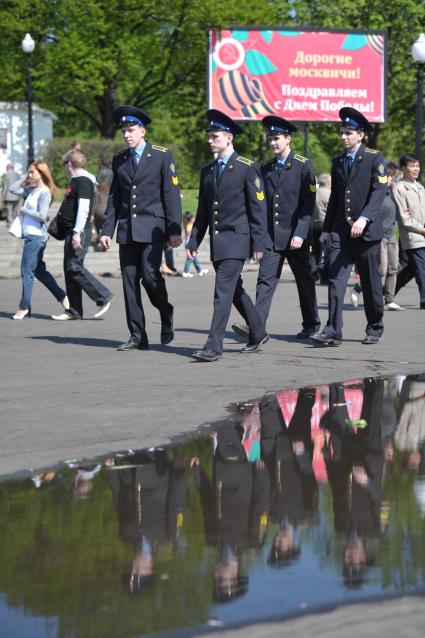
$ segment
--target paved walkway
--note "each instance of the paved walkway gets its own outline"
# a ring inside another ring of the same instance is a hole
[[[202,424],[223,418],[230,403],[255,398],[283,388],[400,371],[405,373],[425,371],[425,312],[418,309],[418,291],[414,283],[401,292],[397,300],[409,309],[405,312],[389,312],[385,314],[386,325],[383,343],[366,347],[360,343],[364,333],[365,319],[363,309],[347,306],[345,313],[345,339],[341,347],[323,349],[295,339],[293,335],[300,329],[300,316],[295,285],[289,273],[278,287],[268,324],[268,330],[272,338],[260,354],[240,355],[242,343],[229,329],[225,341],[225,357],[214,363],[198,363],[190,358],[191,351],[203,345],[208,331],[212,308],[214,277],[211,273],[191,279],[167,278],[169,296],[175,307],[176,339],[168,346],[159,345],[160,322],[157,312],[146,302],[150,351],[116,352],[116,346],[128,338],[120,278],[104,278],[104,282],[116,295],[110,311],[100,320],[92,320],[95,305],[87,299],[87,319],[79,322],[53,322],[48,315],[59,311],[59,305],[37,281],[33,297],[33,318],[20,321],[10,321],[20,294],[20,280],[0,280],[0,337],[2,353],[2,430],[0,457],[0,475],[31,467],[45,466],[66,459],[164,443],[178,434],[192,431]],[[317,287],[321,321],[326,319],[327,288]],[[247,290],[254,293],[256,273],[244,274]]]
[[[191,351],[203,345],[207,334],[211,315],[214,278],[211,273],[204,277],[166,279],[170,297],[175,306],[176,339],[167,348],[159,345],[160,322],[157,314],[147,303],[147,322],[151,345],[150,352],[118,353],[115,346],[127,338],[120,278],[105,278],[104,282],[117,295],[110,311],[102,320],[91,320],[95,307],[87,300],[87,321],[56,323],[48,317],[59,310],[55,300],[37,283],[34,290],[32,318],[19,322],[10,320],[20,294],[20,280],[0,280],[0,337],[2,357],[0,476],[29,468],[46,467],[65,459],[89,457],[128,448],[137,448],[166,443],[170,438],[226,416],[226,406],[233,402],[251,399],[284,388],[396,372],[412,373],[425,371],[425,313],[418,309],[418,292],[415,284],[410,285],[396,298],[408,311],[385,313],[385,340],[376,346],[363,346],[360,342],[364,333],[365,318],[362,308],[354,309],[348,305],[345,312],[345,340],[340,348],[321,349],[296,340],[293,335],[300,329],[300,316],[295,286],[291,276],[286,274],[277,291],[268,325],[272,338],[261,354],[240,355],[241,342],[230,332],[226,334],[224,359],[212,364],[195,363],[190,357]],[[291,620],[284,623],[266,623],[219,634],[224,638],[267,638],[271,636],[319,636],[346,638],[358,633],[363,637],[391,635],[415,638],[422,634],[425,617],[423,598],[408,598],[400,601],[345,607],[333,612]],[[326,319],[327,288],[317,287],[322,322]],[[251,272],[244,275],[247,289],[253,294],[257,275]]]

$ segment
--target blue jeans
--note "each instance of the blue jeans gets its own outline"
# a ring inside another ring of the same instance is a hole
[[[183,271],[186,273],[189,273],[192,263],[194,265],[197,272],[200,273],[202,269],[201,263],[200,262],[198,256],[196,256],[191,259],[188,255],[186,258],[184,269]]]
[[[47,271],[45,262],[43,260],[44,251],[46,246],[46,241],[43,236],[33,235],[27,235],[24,239],[24,245],[21,262],[22,296],[18,308],[31,310],[31,301],[34,279],[37,278],[53,295],[58,301],[62,301],[66,297],[66,292],[60,288],[53,276]]]

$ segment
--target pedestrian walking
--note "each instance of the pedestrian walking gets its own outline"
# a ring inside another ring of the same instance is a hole
[[[387,185],[387,179],[382,153],[364,146],[365,135],[372,130],[370,123],[359,111],[350,107],[343,107],[339,112],[340,120],[340,136],[344,151],[333,158],[331,177],[331,194],[323,227],[322,240],[329,245],[330,254],[328,303],[329,307],[329,318],[323,331],[312,336],[313,342],[326,346],[340,346],[342,341],[344,295],[353,265],[357,265],[364,298],[364,307],[367,320],[366,335],[362,342],[365,346],[375,344],[380,341],[383,331],[383,316],[384,308],[381,278],[379,270],[381,243],[383,234],[382,221],[382,207]]]
[[[145,139],[146,128],[151,121],[148,115],[135,106],[125,105],[113,110],[113,117],[120,129],[128,148],[115,156],[112,163],[113,179],[110,190],[100,242],[104,249],[109,249],[116,226],[119,249],[127,322],[130,335],[129,340],[118,347],[118,351],[146,350],[149,346],[141,294],[140,282],[146,291],[152,305],[158,309],[161,319],[161,342],[164,346],[174,339],[173,319],[174,309],[169,302],[164,279],[160,270],[164,242],[167,241],[172,248],[181,244],[181,227],[182,215],[179,182],[172,154],[168,148],[152,144]]]
[[[262,320],[249,296],[244,289],[241,274],[245,260],[251,256],[260,260],[266,247],[266,206],[261,173],[255,162],[240,155],[234,149],[233,142],[236,135],[242,133],[242,128],[229,117],[218,110],[212,109],[206,112],[209,147],[213,154],[217,154],[216,159],[202,168],[201,172],[198,210],[186,251],[190,259],[196,257],[198,248],[208,229],[210,234],[210,253],[216,275],[214,298],[214,310],[209,334],[203,349],[195,351],[192,356],[199,361],[214,362],[222,356],[224,334],[233,303],[239,312],[246,318],[249,329],[249,343],[241,352],[247,353],[258,352],[268,339]]]
[[[84,265],[84,260],[92,239],[92,227],[91,223],[96,182],[96,178],[86,170],[86,157],[80,150],[72,150],[66,156],[64,164],[69,180],[59,212],[61,224],[65,231],[64,248],[64,270],[66,286],[70,307],[63,313],[59,315],[52,315],[52,319],[60,321],[83,319],[83,306],[82,295],[83,291],[95,302],[98,308],[93,317],[99,318],[105,314],[109,309],[113,296],[110,290],[91,274]]]

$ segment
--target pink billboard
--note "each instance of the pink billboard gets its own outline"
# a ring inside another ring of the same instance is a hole
[[[264,29],[238,27],[230,29],[210,29],[209,34],[208,66],[209,107],[221,110],[236,120],[261,120],[265,115],[276,114],[290,120],[314,122],[339,121],[338,112],[342,106],[351,106],[359,110],[372,122],[384,122],[386,113],[385,90],[386,36],[384,31],[371,32]]]

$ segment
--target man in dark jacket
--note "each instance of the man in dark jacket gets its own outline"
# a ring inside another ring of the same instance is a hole
[[[203,167],[201,172],[198,211],[187,248],[188,255],[192,258],[196,256],[198,248],[209,228],[211,258],[216,274],[214,301],[214,311],[209,336],[203,349],[195,352],[192,357],[201,361],[214,361],[222,356],[224,334],[231,310],[232,303],[246,319],[249,327],[249,344],[241,351],[245,353],[257,352],[268,339],[263,323],[250,298],[243,288],[241,274],[245,259],[253,255],[255,259],[261,259],[266,246],[266,205],[260,170],[254,162],[239,155],[233,148],[233,137],[242,131],[241,127],[226,115],[216,110],[210,110],[205,114],[209,123],[207,128],[209,145],[212,152],[217,154],[217,159]]]
[[[315,203],[316,181],[312,163],[308,159],[293,152],[290,147],[292,132],[296,131],[296,127],[281,117],[267,116],[263,121],[270,147],[275,157],[262,165],[261,169],[264,181],[268,213],[268,225],[267,248],[260,265],[256,291],[256,308],[265,326],[269,314],[273,296],[278,284],[285,259],[288,261],[296,282],[300,303],[302,318],[302,330],[295,336],[300,339],[308,338],[318,330],[320,326],[316,299],[315,284],[310,265],[310,226]],[[246,327],[239,324],[233,324],[232,329],[241,336],[247,336]]]
[[[175,166],[171,152],[165,147],[150,144],[145,139],[146,127],[152,120],[139,109],[133,106],[124,105],[114,110],[113,118],[121,129],[128,148],[115,156],[112,163],[113,178],[109,194],[100,243],[105,249],[109,248],[114,231],[117,225],[117,241],[120,246],[120,257],[127,321],[131,337],[117,349],[121,351],[148,349],[148,341],[141,295],[140,280],[151,302],[159,311],[161,319],[161,344],[168,344],[174,339],[173,320],[173,306],[169,303],[164,280],[160,272],[163,244],[167,240],[170,246],[177,247],[181,242],[181,224],[182,216],[180,192]]]
[[[323,228],[322,239],[330,248],[329,283],[329,319],[323,331],[312,336],[313,342],[326,346],[340,346],[342,341],[342,316],[345,290],[350,276],[353,264],[357,266],[364,295],[364,306],[367,319],[366,336],[361,343],[368,345],[379,343],[383,330],[383,315],[384,309],[381,278],[379,273],[380,255],[380,246],[383,234],[382,223],[382,204],[385,196],[387,181],[383,155],[378,151],[366,147],[363,142],[366,133],[371,132],[371,125],[361,113],[350,107],[344,107],[338,112],[341,119],[340,134],[344,151],[333,158],[331,193]]]

